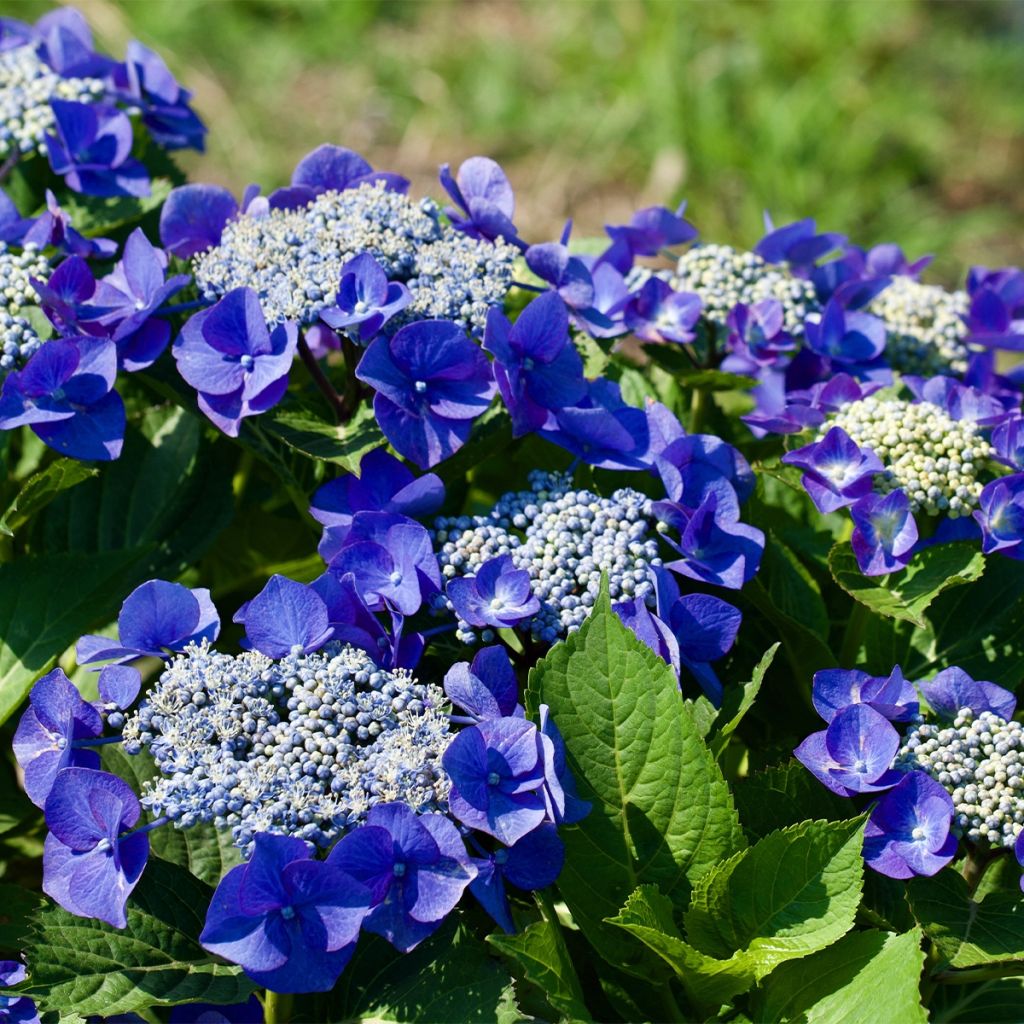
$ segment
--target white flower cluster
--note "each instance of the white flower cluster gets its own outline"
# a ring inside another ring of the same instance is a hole
[[[783,306],[785,329],[793,335],[802,334],[805,318],[820,308],[812,282],[794,277],[782,268],[770,265],[755,253],[736,249],[728,245],[702,244],[693,247],[680,257],[671,283],[674,290],[696,292],[702,299],[703,315],[717,324],[724,325],[731,309],[738,303],[752,304],[768,298],[777,299]]]
[[[61,77],[37,56],[34,46],[28,45],[0,52],[0,160],[14,152],[25,153],[44,149],[44,136],[54,128],[54,116],[49,102],[53,99],[84,102],[96,101],[104,93],[104,83],[98,79]]]
[[[549,644],[581,627],[599,594],[602,572],[607,573],[612,600],[627,600],[639,597],[654,603],[650,568],[661,564],[650,498],[624,487],[606,498],[585,489],[573,489],[569,476],[536,470],[530,477],[531,490],[504,494],[487,515],[439,518],[434,525],[439,562],[444,579],[474,575],[483,562],[500,555],[510,555],[515,566],[530,573],[532,591],[542,604],[539,612],[524,625],[536,639]],[[466,643],[476,642],[477,636],[468,623],[459,623],[458,637]],[[494,637],[486,630],[479,639],[488,642]]]
[[[897,756],[895,766],[903,771],[922,770],[936,780],[950,793],[955,807],[954,831],[974,842],[986,842],[990,845],[1012,847],[1024,824],[1024,729],[1017,721],[1007,721],[992,712],[983,712],[975,716],[969,707],[959,711],[951,726],[923,723],[912,728]]]
[[[866,310],[884,320],[888,335],[886,350],[887,360],[894,370],[927,376],[950,372],[961,374],[966,371],[969,353],[965,340],[967,329],[963,317],[969,310],[969,299],[965,291],[950,292],[936,285],[923,284],[908,276],[899,275],[893,278],[887,288],[869,304]]]
[[[441,224],[436,204],[427,199],[418,204],[378,182],[339,192],[324,192],[303,208],[240,215],[226,225],[219,245],[193,258],[196,283],[206,299],[217,300],[232,289],[245,286],[256,290],[268,324],[290,320],[305,324],[315,323],[322,311],[334,304],[343,265],[361,252],[370,252],[392,280],[408,283],[414,303],[389,325],[389,330],[415,319],[451,318],[468,329],[482,329],[489,306],[500,304],[511,285],[516,250],[507,243],[470,239]]]
[[[876,477],[876,489],[883,494],[900,488],[906,492],[913,512],[922,511],[930,515],[944,514],[952,518],[969,514],[977,504],[984,483],[977,476],[993,451],[977,425],[970,421],[956,421],[937,405],[926,401],[912,402],[900,399],[870,396],[845,405],[821,427],[821,437],[833,426],[841,427],[859,446],[872,449],[883,463],[886,471]]]
[[[323,847],[364,819],[373,804],[398,800],[421,812],[445,807],[449,784],[440,762],[451,738],[445,695],[436,685],[417,683],[406,670],[379,670],[362,650],[334,643],[311,655],[293,654],[277,662],[254,651],[235,656],[213,651],[206,642],[189,647],[172,661],[123,730],[126,752],[135,754],[148,747],[162,774],[145,785],[142,801],[155,815],[166,815],[181,828],[211,821],[218,829],[231,830],[235,844],[247,851],[258,831],[298,836]]]
[[[28,307],[36,305],[38,297],[30,281],[30,276],[45,281],[50,273],[49,263],[39,250],[31,245],[19,252],[13,250],[0,241],[0,374],[24,363],[40,347],[41,341],[31,323],[21,314]]]

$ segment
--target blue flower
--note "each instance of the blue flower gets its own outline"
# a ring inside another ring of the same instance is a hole
[[[826,729],[808,736],[794,751],[795,757],[829,789],[841,796],[880,791],[892,787],[902,776],[891,767],[900,745],[900,736],[886,718],[867,704],[852,704],[840,710],[833,716]]]
[[[79,665],[111,660],[121,664],[145,656],[165,658],[167,651],[181,651],[190,643],[199,643],[202,639],[215,640],[219,633],[220,620],[208,590],[199,588],[191,590],[183,585],[160,580],[151,580],[137,587],[123,602],[118,619],[118,641],[95,635],[85,635],[78,641],[76,652]]]
[[[679,529],[678,541],[667,535],[665,540],[684,557],[665,564],[667,568],[696,580],[738,590],[756,574],[764,548],[764,535],[762,531],[739,521],[739,511],[736,497],[714,490],[706,496],[697,509],[691,512],[683,506],[673,502],[656,502],[654,512],[669,525]]]
[[[513,324],[495,307],[488,315],[482,348],[494,355],[494,373],[498,388],[512,418],[514,435],[518,436],[542,428],[553,419],[553,411],[582,401],[588,392],[583,373],[583,362],[569,336],[567,311],[564,303],[554,292],[547,292],[529,303]]]
[[[604,378],[589,383],[586,399],[577,405],[557,410],[555,414],[556,425],[543,427],[541,433],[546,439],[568,450],[585,462],[598,468],[626,470],[648,469],[651,461],[649,428],[644,411],[628,405],[622,400],[619,384]]]
[[[1018,413],[1007,418],[993,429],[991,443],[995,453],[995,457],[1015,471],[1024,471],[1024,416]]]
[[[244,624],[248,645],[271,658],[281,658],[294,653],[311,653],[325,645],[334,635],[330,625],[327,605],[314,588],[275,573],[257,596],[240,608],[233,621]]]
[[[27,996],[0,996],[0,1018],[7,1024],[39,1024],[40,1019],[34,1002]],[[25,966],[16,961],[0,961],[0,988],[7,988],[15,986],[28,978]]]
[[[418,815],[402,803],[386,803],[371,808],[365,825],[351,831],[340,840],[327,859],[327,864],[336,866],[370,889],[373,899],[373,909],[362,924],[365,930],[381,935],[402,952],[407,952],[435,931],[458,902],[469,883],[476,877],[477,869],[468,856],[458,830],[449,820],[438,814]]]
[[[500,646],[489,646],[479,649],[471,663],[458,662],[449,669],[444,678],[444,692],[453,704],[467,713],[471,721],[502,718],[507,716],[524,718],[524,710],[518,702],[519,684],[506,649]]]
[[[817,233],[815,220],[807,218],[776,229],[770,217],[766,212],[764,216],[766,234],[755,247],[754,252],[768,263],[788,263],[793,271],[799,273],[808,269],[820,258],[844,243],[844,236],[836,233]]]
[[[354,951],[360,928],[371,905],[371,892],[335,861],[313,861],[309,846],[300,839],[262,833],[255,836],[254,852],[248,863],[232,868],[219,884],[208,909],[200,943],[210,951],[242,966],[249,978],[276,992],[317,992],[331,989]]]
[[[683,434],[668,441],[655,456],[654,465],[665,486],[666,495],[670,501],[677,502],[690,509],[697,509],[710,494],[717,495],[722,507],[731,507],[746,501],[754,491],[755,478],[749,464],[739,450],[714,435]],[[661,428],[670,427],[673,421],[678,428],[678,420],[661,419]],[[650,421],[653,405],[648,410]]]
[[[71,102],[55,99],[50,102],[55,116],[56,135],[46,135],[46,144],[51,167],[73,191],[104,197],[124,195],[142,197],[150,196],[150,182],[145,166],[130,156],[132,145],[132,125],[126,114],[112,107],[95,104]]]
[[[108,339],[84,337],[52,339],[36,351],[22,370],[10,372],[4,380],[0,400],[0,430],[29,424],[35,434],[49,446],[73,458],[106,461],[117,458],[121,451],[125,426],[125,410],[120,396],[113,388],[117,371],[117,349]]]
[[[869,494],[855,502],[851,509],[854,527],[850,541],[861,572],[868,576],[881,575],[901,570],[909,563],[918,539],[918,529],[910,508],[909,500],[904,490],[895,490],[885,495]]]
[[[389,669],[400,667],[410,669],[415,667],[423,653],[424,641],[420,634],[404,630],[404,615],[389,608],[392,626],[389,631],[370,609],[358,588],[355,577],[351,572],[338,575],[328,571],[312,582],[311,586],[320,596],[327,607],[329,622],[336,640],[353,646],[367,653],[376,665]]]
[[[158,358],[170,339],[170,324],[153,316],[166,301],[189,283],[189,275],[176,275],[166,279],[167,256],[150,243],[140,228],[136,228],[125,243],[122,260],[117,263],[113,272],[98,282],[89,304],[100,308],[90,319],[103,328],[117,344],[121,366],[130,372],[146,368]]]
[[[561,872],[565,856],[564,844],[559,838],[555,824],[544,823],[508,847],[503,847],[483,858],[472,858],[478,873],[468,888],[496,922],[509,934],[515,931],[505,890],[506,883],[526,891],[541,889],[553,884]]]
[[[561,797],[561,788],[557,781],[546,778],[543,752],[544,738],[533,723],[519,718],[509,717],[485,720],[460,732],[443,754],[442,763],[452,782],[449,802],[452,813],[465,825],[490,834],[506,845],[514,843],[545,820],[547,811],[544,789],[553,782]]]
[[[444,501],[445,489],[439,477],[432,472],[417,477],[399,460],[382,447],[372,450],[362,457],[358,476],[350,473],[322,485],[315,493],[311,503],[310,514],[325,527],[325,545],[334,552],[346,536],[356,513],[364,511],[379,511],[417,518],[435,513]],[[321,547],[321,555],[329,561],[328,551]]]
[[[1016,698],[1011,692],[991,682],[975,680],[959,667],[950,667],[936,674],[931,680],[920,683],[921,691],[929,705],[936,714],[952,719],[964,708],[969,708],[976,715],[989,711],[1008,721],[1013,715],[1016,705]]]
[[[953,860],[958,846],[958,838],[950,832],[955,810],[953,800],[945,788],[924,772],[915,771],[908,774],[893,788],[879,799],[871,811],[864,833],[864,858],[866,863],[876,871],[890,878],[901,879],[934,875]]]
[[[665,281],[657,277],[650,277],[624,307],[624,322],[634,335],[642,340],[655,343],[667,342],[686,343],[693,341],[696,336],[695,327],[700,317],[702,303],[700,297],[692,292],[676,291]]]
[[[383,432],[398,452],[423,468],[430,468],[457,451],[469,437],[473,421],[487,409],[496,390],[488,359],[456,324],[441,319],[415,322],[400,329],[392,338],[378,337],[365,352],[355,373],[359,379],[375,388],[374,411]]]
[[[458,208],[446,207],[445,212],[455,229],[475,238],[493,240],[500,238],[523,248],[512,220],[515,209],[514,195],[507,177],[501,167],[489,158],[477,156],[463,161],[454,179],[447,163],[441,165],[439,181]]]
[[[219,244],[225,225],[240,213],[239,203],[228,190],[219,186],[198,183],[181,186],[171,191],[161,209],[159,230],[161,241],[166,250],[182,258],[187,259]]]
[[[230,292],[211,308],[197,313],[186,322],[172,350],[182,377],[197,390],[200,409],[228,436],[237,436],[243,418],[265,412],[283,398],[298,340],[296,324],[286,322],[269,331],[256,293],[248,288],[238,288]]]
[[[551,715],[549,705],[541,704],[538,709],[538,726],[541,736],[540,749],[544,767],[545,782],[543,790],[548,819],[557,824],[573,824],[588,816],[592,805],[578,796],[575,780],[568,766],[564,741]]]
[[[722,361],[722,369],[734,373],[758,373],[766,369],[780,366],[785,358],[796,349],[796,342],[785,329],[784,308],[777,299],[768,298],[752,304],[738,303],[733,306],[727,317],[729,355]]]
[[[783,455],[782,462],[803,469],[802,483],[820,513],[828,513],[850,505],[872,492],[875,474],[883,472],[884,467],[873,450],[860,448],[840,426],[829,428],[824,438]]]
[[[342,546],[330,561],[328,567],[334,575],[352,574],[360,595],[374,612],[390,606],[403,615],[412,615],[421,607],[423,601],[441,589],[441,576],[428,531],[421,525],[403,516],[384,512],[360,512],[356,516]]]
[[[817,354],[843,364],[853,364],[861,366],[871,363],[884,351],[886,343],[885,323],[877,317],[864,313],[851,312],[845,309],[837,299],[833,298],[826,306],[819,321],[809,320],[805,322],[805,334],[809,348]]]
[[[504,555],[489,560],[481,565],[474,576],[460,576],[449,581],[446,592],[457,615],[471,626],[480,627],[511,628],[540,611],[540,602],[532,592],[529,573],[524,569],[516,569],[510,555]]]
[[[612,242],[600,259],[623,273],[630,271],[637,256],[658,256],[664,249],[689,243],[698,236],[698,230],[683,217],[687,203],[683,201],[674,213],[663,206],[651,206],[636,211],[627,225],[606,225],[605,230]]]
[[[342,268],[335,306],[321,311],[321,319],[336,331],[357,328],[348,332],[360,343],[367,344],[393,316],[410,304],[412,297],[407,287],[399,282],[389,282],[385,271],[370,253],[364,252],[349,260]]]
[[[177,82],[163,58],[136,40],[128,42],[124,63],[117,65],[111,77],[114,88],[120,99],[141,110],[143,122],[155,142],[167,150],[192,148],[202,152],[207,128],[189,105],[192,94]]]
[[[839,711],[856,704],[867,705],[890,721],[910,721],[918,715],[919,707],[916,690],[896,666],[888,677],[875,677],[859,670],[829,669],[815,673],[812,685],[812,703],[825,722],[831,722]]]
[[[45,840],[43,863],[43,891],[72,914],[99,919],[121,929],[127,925],[125,902],[142,874],[149,852],[149,840],[145,832],[126,833],[138,820],[141,810],[138,799],[127,783],[113,775],[87,768],[69,767],[59,772],[45,805],[46,822],[50,832]]]
[[[13,739],[15,757],[24,774],[24,789],[35,805],[43,808],[59,771],[68,767],[98,768],[100,761],[96,752],[75,744],[101,736],[103,728],[100,714],[93,705],[85,701],[61,669],[57,668],[41,678],[29,693],[29,706],[22,716]]]
[[[322,144],[302,158],[296,166],[291,179],[291,190],[306,190],[310,197],[329,191],[340,192],[367,184],[383,184],[387,190],[405,194],[410,182],[400,175],[375,170],[362,156],[347,148],[329,144]],[[271,205],[275,205],[272,194]]]
[[[982,550],[987,554],[995,552],[1017,559],[1024,559],[1024,472],[995,479],[984,486],[979,497],[979,509],[972,514],[982,531]]]
[[[35,245],[42,249],[52,247],[69,254],[84,257],[112,257],[117,249],[117,243],[110,239],[84,236],[74,229],[68,216],[60,207],[52,191],[46,189],[46,210],[35,219],[24,222],[26,226],[21,241],[22,245]]]

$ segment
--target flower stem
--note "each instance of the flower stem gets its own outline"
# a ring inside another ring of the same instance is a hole
[[[298,353],[317,386],[331,405],[338,422],[344,422],[350,417],[344,399],[336,392],[324,373],[317,360],[309,348],[304,337],[300,336],[298,343]]]
[[[869,611],[866,606],[855,600],[845,630],[839,656],[839,667],[851,667],[857,663],[857,656],[860,649],[863,633],[869,618]]]
[[[88,748],[123,742],[123,737],[119,735],[110,737],[73,740],[71,744],[72,748],[76,749],[89,747]]]
[[[274,992],[268,989],[264,996],[264,1024],[287,1024],[290,1018],[293,1000],[292,994]]]
[[[154,315],[161,316],[169,316],[178,313],[190,311],[196,309],[208,307],[212,304],[204,299],[198,299],[174,305],[164,306],[156,310]]]
[[[341,337],[341,345],[346,374],[345,388],[342,399],[349,411],[349,417],[354,412],[358,399],[359,381],[355,374],[360,358],[359,350],[353,341],[344,333]]]
[[[986,847],[971,845],[962,871],[962,875],[967,882],[969,894],[972,898],[980,884],[987,868],[994,858],[993,852]]]
[[[6,179],[11,170],[16,166],[20,157],[20,152],[15,149],[0,166],[0,182]]]
[[[691,408],[688,426],[689,433],[694,434],[702,433],[712,402],[711,393],[698,388],[693,390],[691,401]]]

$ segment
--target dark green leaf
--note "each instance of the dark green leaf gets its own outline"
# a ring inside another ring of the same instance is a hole
[[[978,903],[970,898],[967,883],[961,875],[952,869],[945,869],[934,877],[913,879],[907,885],[908,898],[914,915],[944,960],[935,968],[939,972],[997,966],[1006,968],[1006,973],[1024,974],[1024,904],[1019,893],[1000,891],[991,893]]]
[[[733,792],[743,827],[757,837],[762,837],[779,828],[797,824],[808,819],[842,820],[848,817],[853,807],[850,801],[842,799],[829,791],[798,762],[791,760],[784,764],[764,770],[739,781]]]
[[[750,681],[737,685],[727,685],[724,689],[722,706],[716,719],[715,727],[709,742],[709,748],[716,757],[720,757],[727,745],[731,736],[754,703],[762,683],[780,645],[776,642],[764,655],[754,670]]]
[[[571,1020],[585,1021],[590,1019],[578,978],[563,941],[549,921],[541,919],[520,932],[512,935],[496,932],[487,937],[488,941],[500,951],[514,959],[522,969],[527,980],[540,988],[553,1008]]]
[[[906,621],[923,628],[927,627],[925,613],[934,600],[946,590],[979,580],[985,568],[985,559],[975,543],[959,542],[928,547],[916,554],[910,565],[902,571],[882,577],[865,577],[858,567],[852,550],[848,543],[837,544],[832,550],[829,560],[833,578],[852,597],[879,615]]]
[[[276,407],[260,419],[260,425],[265,433],[280,440],[289,447],[310,457],[339,465],[350,472],[358,473],[360,460],[369,451],[387,443],[378,425],[371,405],[364,402],[357,409],[351,420],[343,424],[338,424],[324,418],[311,408],[289,407],[286,403]]]
[[[18,494],[8,507],[0,523],[0,531],[10,536],[46,506],[62,491],[71,488],[97,474],[97,469],[89,464],[72,459],[60,458],[24,482]]]
[[[606,589],[581,629],[555,648],[531,671],[527,701],[532,708],[546,702],[566,742],[569,763],[583,797],[594,805],[589,815],[575,827],[562,830],[568,857],[557,886],[585,935],[609,961],[624,967],[637,960],[639,951],[603,921],[615,914],[638,884],[658,884],[679,907],[685,906],[692,884],[713,865],[743,845],[729,790],[715,761],[703,743],[670,667],[632,634],[612,611]]]
[[[49,903],[33,916],[23,948],[31,975],[19,990],[33,998],[41,1010],[107,1016],[190,1002],[232,1003],[246,1000],[255,987],[236,965],[229,965],[205,952],[197,942],[213,890],[181,868],[152,857],[129,904],[127,928],[119,930],[99,921],[76,917]]]

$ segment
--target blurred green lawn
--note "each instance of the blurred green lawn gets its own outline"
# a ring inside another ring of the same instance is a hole
[[[297,157],[324,140],[351,146],[377,165],[412,175],[416,189],[436,191],[436,166],[477,153],[491,154],[507,168],[519,195],[520,223],[529,237],[551,236],[571,214],[582,233],[597,233],[605,221],[623,218],[638,204],[688,199],[690,214],[706,237],[749,244],[759,237],[763,207],[781,219],[809,215],[863,243],[898,239],[910,253],[937,252],[936,275],[951,282],[971,262],[1021,262],[1024,221],[1024,6],[1018,3],[970,2],[925,3],[912,0],[693,2],[682,0],[417,0],[77,0],[103,42],[119,56],[131,35],[157,48],[196,94],[197,107],[211,128],[208,154],[185,160],[192,176],[239,188],[251,180],[271,186],[286,180]],[[48,5],[33,0],[4,0],[5,13],[32,18]]]

